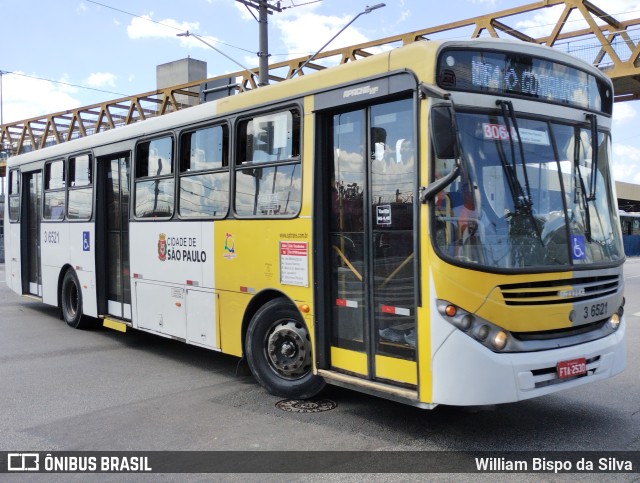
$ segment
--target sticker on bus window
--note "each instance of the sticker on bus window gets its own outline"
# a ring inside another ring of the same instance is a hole
[[[516,132],[515,127],[511,126],[511,136],[509,135],[509,131],[505,125],[487,123],[483,123],[482,126],[484,139],[508,141],[511,137],[514,141],[518,142],[518,136]],[[549,137],[547,131],[540,131],[531,129],[519,128],[520,139],[526,144],[532,144],[548,146],[550,145]]]
[[[301,242],[279,241],[280,257],[280,283],[283,284],[305,287],[309,287],[308,254],[308,242]]]
[[[587,254],[586,253],[586,248],[585,237],[582,235],[570,235],[571,246],[572,254],[572,258],[575,260],[582,260],[586,259]]]
[[[378,205],[376,208],[376,219],[378,225],[391,225],[392,223],[391,205]]]

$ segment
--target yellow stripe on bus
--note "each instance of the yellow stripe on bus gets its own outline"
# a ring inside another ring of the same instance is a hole
[[[367,375],[368,372],[367,367],[367,357],[365,353],[335,347],[331,347],[331,363],[332,367],[349,371],[356,374]]]
[[[407,360],[376,355],[375,359],[376,365],[376,377],[383,379],[405,383],[415,385],[417,385],[417,369],[416,362]]]

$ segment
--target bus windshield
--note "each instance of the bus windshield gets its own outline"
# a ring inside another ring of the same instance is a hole
[[[456,113],[462,159],[460,176],[435,198],[435,244],[440,254],[461,263],[495,269],[521,269],[551,268],[616,262],[624,257],[614,196],[611,189],[610,166],[610,135],[606,132],[593,130],[588,123],[572,124],[551,120],[530,119],[503,108],[502,112],[483,113],[461,112]],[[446,175],[455,164],[453,159],[435,159],[436,179]]]

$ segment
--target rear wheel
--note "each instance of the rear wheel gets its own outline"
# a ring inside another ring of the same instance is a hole
[[[245,347],[248,364],[256,380],[270,393],[282,397],[304,399],[314,397],[326,384],[321,377],[312,374],[312,349],[308,330],[296,308],[282,297],[269,302],[259,309],[252,319],[247,333]]]
[[[82,329],[92,328],[94,324],[90,320],[83,316],[82,299],[82,294],[79,281],[74,271],[70,269],[64,274],[61,290],[61,305],[63,318],[68,325],[73,328]]]

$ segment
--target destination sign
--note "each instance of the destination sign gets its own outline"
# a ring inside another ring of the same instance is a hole
[[[437,77],[438,85],[445,89],[524,97],[612,114],[613,93],[607,82],[585,71],[563,64],[519,53],[450,49],[442,52],[439,60]]]

